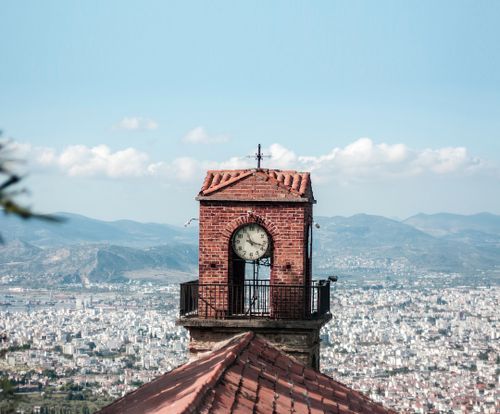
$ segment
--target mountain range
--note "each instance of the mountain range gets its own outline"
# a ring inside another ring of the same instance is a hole
[[[55,213],[54,216],[61,219],[61,223],[55,224],[51,222],[40,220],[24,220],[12,216],[0,215],[0,232],[6,240],[20,240],[44,248],[69,245],[99,243],[143,248],[167,243],[184,242],[191,243],[196,240],[197,234],[196,228],[185,228],[166,224],[148,223],[142,223],[130,220],[104,221],[90,218],[82,215],[67,213]]]
[[[322,223],[321,230],[316,233],[318,265],[320,269],[348,271],[356,270],[363,272],[383,271],[408,272],[452,272],[472,274],[478,271],[500,271],[500,216],[485,213],[472,216],[466,216],[444,213],[432,215],[419,214],[402,221],[398,221],[379,216],[360,214],[349,217],[321,217],[316,220]],[[491,225],[484,225],[487,220]]]
[[[142,279],[164,281],[177,281],[195,278],[197,271],[197,227],[181,227],[164,224],[142,223],[129,220],[104,221],[68,213],[57,213],[65,221],[57,224],[34,220],[26,221],[4,215],[0,215],[0,231],[5,243],[0,246],[0,282],[32,285],[77,282],[116,282],[131,279]],[[314,217],[320,228],[314,231],[314,270],[316,275],[324,275],[334,272],[365,274],[387,273],[400,274],[415,272],[452,272],[472,274],[476,272],[500,272],[500,216],[484,213],[469,216],[442,213],[430,215],[419,214],[402,221],[393,220],[380,216],[360,214],[349,217]]]

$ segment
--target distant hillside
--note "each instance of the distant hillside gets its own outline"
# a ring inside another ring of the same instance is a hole
[[[141,223],[129,220],[121,220],[108,222],[68,213],[55,213],[65,221],[61,223],[51,223],[35,220],[24,221],[16,217],[0,215],[0,231],[5,241],[4,246],[0,245],[0,279],[22,281],[32,284],[90,281],[121,281],[130,278],[142,278],[150,280],[175,281],[195,278],[197,271],[197,226],[186,228],[154,223]]]
[[[500,251],[500,216],[487,213],[482,213],[469,216],[445,213],[429,215],[420,214],[407,219],[403,222],[410,225],[427,233],[445,240],[460,242],[476,248],[483,252],[496,257]]]
[[[191,279],[196,275],[198,258],[196,245],[178,243],[139,249],[124,246],[84,244],[42,249],[21,241],[15,241],[0,247],[0,278],[14,282],[32,285],[89,282],[111,282],[124,281],[128,279],[145,279],[150,280],[173,281]]]
[[[440,237],[463,232],[478,232],[500,236],[500,216],[489,213],[482,213],[471,215],[462,215],[446,213],[441,213],[432,215],[424,214],[418,214],[405,220],[403,222],[431,235]]]
[[[1,233],[6,241],[20,240],[41,247],[48,247],[95,243],[106,243],[125,246],[144,247],[152,246],[174,242],[196,243],[197,237],[197,226],[186,228],[164,224],[148,223],[141,223],[129,220],[105,221],[89,218],[81,215],[66,213],[54,213],[58,216],[63,218],[64,222],[56,224],[37,220],[24,221],[16,217],[0,214],[0,225]]]
[[[46,283],[117,281],[140,278],[149,280],[176,281],[195,278],[197,274],[197,227],[187,228],[151,223],[142,223],[126,220],[107,222],[76,215],[63,213],[67,219],[62,225],[35,221],[23,222],[16,218],[0,216],[0,230],[6,241],[0,248],[0,282],[35,284]],[[314,230],[314,269],[316,277],[332,273],[366,275],[404,275],[434,271],[474,274],[479,271],[500,272],[500,233],[499,216],[484,213],[473,216],[463,216],[447,214],[414,216],[402,222],[379,216],[360,214],[349,217],[315,217],[321,228]]]
[[[400,222],[382,217],[363,214],[359,214],[349,217],[317,217],[316,221],[321,224],[321,228],[315,232],[316,248],[316,264],[318,269],[344,269],[354,268],[357,264],[359,268],[368,270],[375,269],[399,270],[404,269],[423,271],[469,272],[481,269],[493,269],[500,268],[500,251],[493,251],[460,241],[446,239],[435,237],[416,228],[404,222]]]

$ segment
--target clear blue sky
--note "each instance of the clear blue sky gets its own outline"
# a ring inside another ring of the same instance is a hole
[[[316,212],[324,215],[370,213],[403,218],[416,213],[446,211],[465,213],[488,211],[500,214],[500,1],[385,1],[245,2],[87,1],[7,1],[0,3],[0,129],[23,145],[19,153],[29,160],[30,204],[43,211],[70,211],[106,219],[129,218],[147,221],[178,223],[197,213],[196,196],[206,168],[244,167],[246,159],[230,159],[252,153],[259,141],[273,158],[264,162],[267,167],[311,169],[318,204]]]

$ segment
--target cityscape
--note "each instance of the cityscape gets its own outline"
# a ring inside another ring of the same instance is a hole
[[[0,32],[0,333],[0,414],[183,414],[188,413],[319,414],[500,414],[500,47],[500,1],[225,1],[27,1],[2,2]]]
[[[464,284],[465,279],[459,275],[432,274],[425,276],[358,282],[354,280],[341,280],[332,288],[331,307],[333,318],[321,331],[321,370],[335,379],[400,412],[415,413],[433,412],[454,413],[496,413],[500,408],[500,336],[499,323],[500,287],[486,283]],[[51,290],[5,287],[0,297],[1,373],[4,381],[8,380],[15,391],[16,400],[0,399],[0,413],[14,407],[21,412],[48,412],[66,409],[70,412],[91,412],[145,383],[187,361],[188,332],[174,323],[178,314],[179,288],[178,284],[160,285],[136,282],[125,284],[99,284],[83,289],[71,286]]]

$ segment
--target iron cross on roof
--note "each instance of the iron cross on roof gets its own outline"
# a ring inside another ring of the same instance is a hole
[[[268,158],[272,157],[268,155],[264,155],[261,151],[261,144],[258,144],[258,148],[257,151],[254,156],[248,156],[248,158],[255,158],[257,161],[257,169],[260,169],[261,167],[261,162],[263,158]]]

